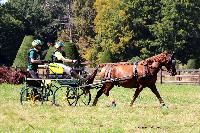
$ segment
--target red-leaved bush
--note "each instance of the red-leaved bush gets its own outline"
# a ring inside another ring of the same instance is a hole
[[[27,75],[27,72],[22,72],[24,71],[18,70],[17,71],[10,69],[12,68],[6,67],[2,66],[4,67],[0,67],[0,83],[6,83],[15,84],[19,84],[23,83],[24,79]]]

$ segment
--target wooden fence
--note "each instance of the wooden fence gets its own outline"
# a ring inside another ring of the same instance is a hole
[[[200,86],[200,69],[178,69],[177,71],[177,75],[173,76],[169,76],[169,73],[165,71],[163,71],[161,70],[158,74],[158,78],[157,82],[162,83],[160,84],[167,83],[183,84],[199,84]]]

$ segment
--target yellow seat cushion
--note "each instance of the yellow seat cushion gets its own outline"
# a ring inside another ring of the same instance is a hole
[[[64,72],[64,68],[63,70],[62,66],[57,65],[59,64],[54,63],[50,63],[49,66],[49,74],[63,74]]]

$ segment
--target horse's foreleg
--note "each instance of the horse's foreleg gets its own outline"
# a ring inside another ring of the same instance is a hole
[[[133,104],[140,93],[143,89],[143,88],[144,87],[140,86],[136,88],[135,93],[132,100],[130,104],[130,106],[133,106]]]
[[[155,94],[160,103],[161,107],[164,106],[166,106],[158,91],[155,84],[149,87],[154,94]]]

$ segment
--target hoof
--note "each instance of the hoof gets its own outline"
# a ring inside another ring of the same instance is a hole
[[[163,102],[160,106],[161,109],[168,109],[168,106],[164,103]]]
[[[116,103],[114,102],[112,102],[112,108],[115,108],[116,107]]]

